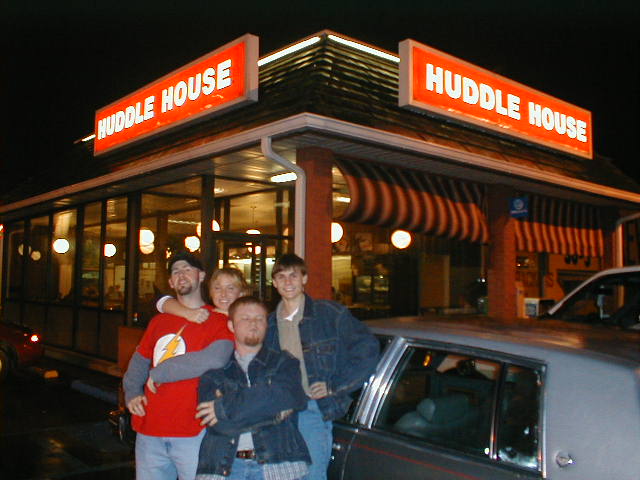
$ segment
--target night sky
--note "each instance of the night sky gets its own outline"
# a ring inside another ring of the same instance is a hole
[[[624,171],[640,182],[639,132],[640,1],[557,1],[434,1],[380,2],[376,1],[274,2],[175,1],[119,2],[0,0],[0,34],[2,41],[0,88],[4,125],[0,133],[0,188],[13,185],[33,173],[55,168],[57,159],[70,149],[74,141],[92,132],[95,110],[248,32],[260,37],[260,55],[327,28],[397,53],[398,42],[408,37],[593,112],[595,152],[609,158]]]

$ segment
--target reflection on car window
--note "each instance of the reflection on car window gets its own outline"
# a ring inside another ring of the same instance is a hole
[[[411,347],[404,358],[391,389],[375,422],[375,427],[422,439],[428,442],[473,454],[488,455],[490,451],[491,414],[494,394],[500,371],[500,364],[496,362],[419,347]]]
[[[640,311],[640,274],[636,272],[605,276],[591,283],[568,299],[562,307],[552,315],[553,318],[584,323],[602,323],[630,327],[638,326]]]
[[[540,375],[532,369],[516,366],[508,366],[501,401],[498,429],[498,460],[530,468],[538,468],[539,418]]]
[[[356,391],[349,394],[352,400],[352,401],[347,412],[341,420],[341,421],[349,423],[353,423],[354,415],[356,409],[359,401],[360,396],[364,388],[361,388]],[[393,340],[393,336],[377,335],[376,337],[380,344],[380,350],[381,354],[384,354],[385,349],[390,345]]]

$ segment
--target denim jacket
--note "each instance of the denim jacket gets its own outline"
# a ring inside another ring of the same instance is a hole
[[[345,306],[329,300],[314,300],[305,294],[304,314],[299,326],[302,348],[309,384],[320,381],[326,382],[329,392],[329,396],[316,400],[325,420],[334,420],[345,415],[352,400],[349,394],[359,389],[375,370],[379,357],[379,343],[365,324],[355,318]],[[274,349],[279,349],[279,342],[276,311],[269,316],[269,326],[265,344]]]
[[[264,345],[248,366],[248,378],[234,356],[223,369],[207,371],[200,379],[199,390],[199,402],[213,401],[218,422],[212,427],[208,427],[200,448],[198,474],[215,474],[229,476],[234,459],[240,433],[251,431],[258,463],[279,463],[285,461],[311,461],[305,442],[297,428],[297,411],[306,408],[307,399],[301,385],[299,361],[289,354],[271,349]],[[282,419],[281,411],[293,409],[294,413]],[[215,396],[218,389],[222,397]]]

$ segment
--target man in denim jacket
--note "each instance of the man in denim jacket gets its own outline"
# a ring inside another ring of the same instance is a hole
[[[299,362],[287,352],[269,348],[263,344],[267,328],[267,307],[255,297],[240,297],[229,308],[229,329],[235,333],[235,353],[225,368],[207,371],[200,379],[198,412],[196,416],[208,427],[200,448],[197,480],[243,479],[250,480],[293,480],[306,476],[310,459],[305,442],[297,428],[297,411],[306,408],[307,399],[301,385]]]
[[[302,385],[308,397],[307,409],[299,414],[298,426],[307,444],[312,462],[307,480],[325,480],[332,446],[332,421],[345,415],[351,402],[350,393],[359,389],[375,370],[379,356],[379,343],[365,324],[354,318],[346,307],[330,300],[314,300],[303,292],[307,281],[307,266],[301,258],[293,254],[285,254],[276,261],[272,271],[273,284],[282,298],[275,312],[270,315],[266,344],[271,348],[280,348],[288,351],[299,360]]]

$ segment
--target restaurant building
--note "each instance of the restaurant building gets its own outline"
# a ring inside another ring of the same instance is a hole
[[[343,302],[361,319],[393,315],[433,314],[446,316],[477,314],[515,322],[535,312],[542,302],[556,300],[593,272],[609,266],[638,263],[637,218],[640,208],[640,187],[607,160],[593,153],[591,113],[418,43],[405,40],[394,53],[325,30],[259,59],[258,38],[247,34],[96,112],[95,135],[77,143],[75,156],[60,163],[60,173],[8,193],[0,206],[1,300],[3,321],[29,325],[43,333],[50,355],[118,375],[154,310],[155,299],[167,289],[167,257],[184,248],[200,253],[210,268],[230,264],[241,269],[258,295],[273,303],[270,273],[276,257],[291,250],[304,257],[310,266],[309,294]]]

